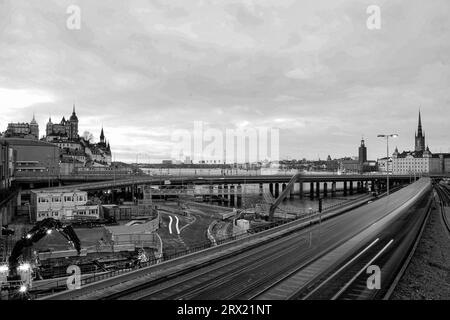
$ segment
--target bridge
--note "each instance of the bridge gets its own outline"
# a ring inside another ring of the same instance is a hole
[[[199,185],[244,184],[289,183],[293,176],[291,175],[268,175],[234,176],[207,176],[203,177],[197,176],[152,176],[138,175],[130,177],[125,177],[113,179],[109,176],[82,176],[75,177],[29,177],[15,177],[15,183],[46,183],[48,179],[61,183],[49,189],[77,189],[85,191],[98,190],[104,190],[116,188],[127,187],[135,185],[164,185],[168,182],[172,185],[195,184]],[[382,174],[362,175],[357,174],[349,175],[325,174],[296,174],[296,182],[311,183],[329,182],[334,183],[338,182],[349,183],[349,187],[352,188],[352,182],[378,182],[386,184],[387,176]],[[420,176],[402,175],[388,175],[392,184],[401,182],[408,183],[417,180]],[[64,185],[63,182],[78,182],[84,183]]]
[[[165,299],[242,299],[246,300],[287,299],[379,299],[389,297],[393,287],[418,239],[431,209],[432,193],[431,178],[425,177],[389,195],[349,211],[334,211],[319,213],[298,219],[256,234],[245,234],[235,240],[101,281],[83,286],[79,290],[65,291],[42,299],[131,299],[142,300]],[[371,290],[367,286],[367,267],[376,264],[383,272],[383,286],[378,290]],[[362,176],[346,177],[358,181]],[[273,183],[282,177],[274,177]],[[322,177],[310,177],[310,179],[319,179]]]

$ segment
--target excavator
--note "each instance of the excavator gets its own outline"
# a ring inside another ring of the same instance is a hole
[[[20,275],[18,275],[17,271],[19,264],[19,260],[25,248],[30,247],[48,234],[50,234],[53,229],[57,231],[71,243],[77,251],[78,255],[80,255],[81,249],[81,243],[79,239],[71,225],[65,224],[58,220],[51,218],[47,218],[36,223],[34,227],[18,240],[13,248],[8,260],[9,270],[8,281],[13,281],[20,280]]]

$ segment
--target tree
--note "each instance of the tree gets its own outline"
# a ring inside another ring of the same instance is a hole
[[[90,143],[93,143],[94,142],[94,138],[93,134],[88,131],[84,131],[83,135],[82,136],[84,140]]]

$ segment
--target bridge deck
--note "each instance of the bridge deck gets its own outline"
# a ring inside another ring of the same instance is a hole
[[[288,183],[291,179],[293,175],[260,175],[258,176],[210,176],[206,177],[184,176],[135,176],[131,178],[125,178],[112,180],[104,178],[104,181],[93,182],[86,178],[85,183],[77,184],[59,187],[45,188],[46,189],[77,189],[86,191],[126,187],[134,185],[163,185],[168,179],[171,185],[195,184],[204,185],[237,184],[283,183]],[[338,182],[361,181],[382,181],[386,180],[386,175],[375,174],[371,175],[313,175],[305,174],[299,178],[299,181],[307,183],[310,182]],[[413,177],[410,175],[390,175],[389,178],[394,181],[410,182]],[[27,183],[37,182],[40,180],[27,180],[23,177],[21,178],[16,178],[16,182]],[[60,182],[66,182],[63,177]],[[42,182],[48,181],[41,178]],[[76,182],[76,180],[66,180],[69,181]]]

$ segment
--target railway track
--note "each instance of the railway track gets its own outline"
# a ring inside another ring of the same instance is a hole
[[[394,239],[392,238],[376,239],[359,252],[345,260],[334,268],[324,271],[321,276],[304,285],[306,276],[300,275],[306,271],[300,268],[296,274],[295,270],[285,278],[297,277],[291,281],[291,286],[297,286],[301,288],[287,298],[293,300],[347,300],[388,299],[405,270],[417,246],[431,211],[429,198],[427,206],[427,211],[423,218],[413,219],[410,225],[412,230],[419,230],[412,237],[406,233]],[[377,285],[376,274],[380,275]],[[258,299],[258,295],[252,298]]]
[[[368,290],[366,270],[372,265],[376,264],[379,265],[386,262],[388,256],[385,254],[391,246],[394,240],[382,241],[377,238],[351,259],[336,270],[325,275],[319,280],[319,284],[314,287],[308,287],[291,296],[290,299],[314,300],[361,299],[370,299],[374,293]]]
[[[249,249],[227,254],[219,259],[208,261],[202,265],[176,269],[176,272],[150,276],[146,282],[132,287],[118,286],[100,299],[152,300],[171,299],[191,300],[212,299],[224,300],[231,299],[265,299],[267,292],[273,293],[275,288],[279,283],[285,285],[289,279],[299,275],[304,278],[281,299],[372,299],[380,297],[380,291],[375,291],[368,288],[368,268],[373,265],[378,265],[389,271],[383,280],[386,287],[405,263],[404,256],[410,253],[412,245],[421,236],[415,231],[424,226],[428,214],[408,214],[429,207],[431,186],[421,183],[418,195],[413,187],[403,191],[400,197],[370,205],[370,209],[361,209],[336,220],[332,219],[323,224],[290,233],[274,240],[268,241]],[[388,288],[382,288],[384,293]]]
[[[450,191],[448,187],[436,183],[435,188],[440,201],[440,209],[443,222],[445,227],[450,234],[450,221],[448,216],[446,212],[446,208],[450,207]]]
[[[233,257],[191,272],[171,278],[157,279],[146,283],[138,287],[131,288],[130,290],[122,291],[104,298],[105,300],[117,299],[156,300],[165,299],[192,299],[201,296],[207,299],[209,291],[213,290],[222,283],[232,280],[235,276],[244,271],[253,269],[263,264],[273,263],[282,256],[287,254],[291,254],[298,250],[305,245],[305,239],[303,239],[297,234],[292,234],[283,239],[282,243],[269,243],[261,247],[251,251],[242,256]],[[251,288],[246,286],[233,292],[233,297],[238,296]],[[270,279],[262,279],[261,280],[267,281]],[[238,282],[234,284],[238,287]]]

